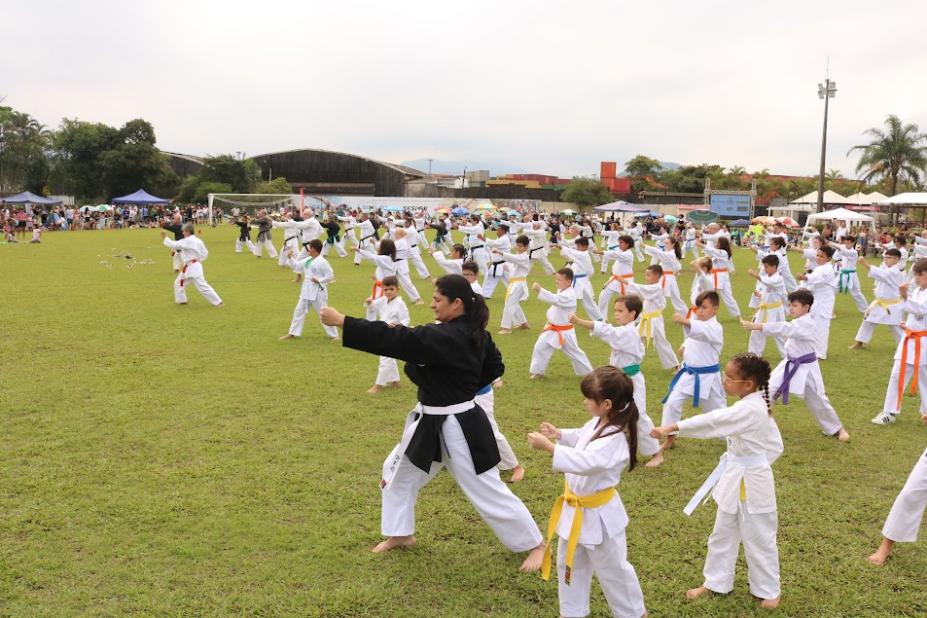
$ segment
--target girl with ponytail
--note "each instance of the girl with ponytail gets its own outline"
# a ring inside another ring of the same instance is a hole
[[[714,529],[708,540],[708,553],[703,571],[705,583],[688,591],[687,598],[694,599],[710,592],[726,594],[732,591],[739,547],[743,542],[748,568],[748,579],[751,594],[760,599],[763,608],[776,608],[781,600],[777,541],[777,514],[774,482],[771,465],[783,451],[781,436],[771,413],[769,389],[770,365],[764,358],[750,353],[736,355],[725,366],[723,382],[727,395],[739,398],[731,407],[717,409],[670,425],[655,428],[651,435],[658,439],[676,431],[681,436],[701,438],[726,438],[728,448],[715,471],[692,498],[684,511],[689,516],[710,491],[718,507]]]
[[[542,423],[539,432],[528,434],[529,443],[535,448],[553,454],[553,469],[565,473],[564,493],[555,502],[548,528],[547,548],[542,565],[542,578],[548,580],[551,564],[551,545],[555,531],[560,537],[557,553],[560,616],[588,616],[592,576],[596,576],[614,616],[647,616],[643,596],[634,568],[627,560],[626,528],[628,517],[616,488],[624,468],[633,469],[636,463],[638,410],[634,400],[634,382],[621,370],[612,366],[603,366],[586,375],[581,384],[585,409],[594,417],[579,429],[560,429],[547,422]]]

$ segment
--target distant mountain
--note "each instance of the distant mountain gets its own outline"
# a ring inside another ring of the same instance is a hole
[[[466,171],[483,170],[490,170],[493,176],[509,173],[527,173],[523,169],[506,164],[500,163],[494,163],[486,161],[467,160],[447,161],[435,159],[431,161],[431,171],[435,174],[442,174],[461,175],[466,167]],[[428,159],[417,159],[419,160],[403,161],[401,165],[414,168],[426,173],[429,171],[429,163]]]

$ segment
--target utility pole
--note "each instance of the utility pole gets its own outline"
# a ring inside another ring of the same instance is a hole
[[[816,213],[823,211],[823,201],[825,170],[828,112],[828,103],[830,98],[834,98],[837,91],[835,82],[831,80],[826,76],[824,84],[818,83],[818,96],[825,101],[823,129],[819,177],[819,188]]]
[[[432,174],[432,165],[433,159],[431,158],[429,158],[427,159],[428,163],[428,176],[430,177]]]

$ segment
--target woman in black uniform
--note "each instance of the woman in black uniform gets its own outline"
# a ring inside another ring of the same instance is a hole
[[[474,293],[466,279],[459,275],[447,275],[438,279],[431,306],[438,323],[409,328],[344,316],[331,306],[321,311],[322,323],[343,327],[343,346],[406,361],[405,373],[418,388],[418,403],[408,417],[402,439],[384,463],[382,486],[381,532],[389,538],[377,545],[373,551],[380,552],[414,544],[415,504],[419,490],[445,466],[473,505],[503,544],[514,552],[530,551],[521,568],[526,571],[538,570],[545,548],[540,532],[527,509],[501,479],[497,468],[500,458],[491,427],[483,410],[474,403],[474,393],[504,374],[504,366],[500,354],[486,329],[489,313],[482,296]]]

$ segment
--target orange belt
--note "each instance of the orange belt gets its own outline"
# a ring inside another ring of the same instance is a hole
[[[661,286],[664,290],[666,286],[666,278],[675,274],[673,271],[668,271],[664,270],[661,282]]]
[[[561,347],[564,343],[564,338],[562,333],[567,331],[574,330],[573,324],[561,325],[552,324],[548,323],[544,328],[542,332],[547,331],[552,331],[557,332],[559,340]]]
[[[379,296],[383,296],[383,284],[382,280],[376,280],[373,286],[371,295],[371,299],[376,300]],[[379,289],[379,295],[377,294]]]
[[[622,275],[612,275],[608,282],[607,281],[606,286],[612,281],[616,281],[620,284],[621,295],[626,295],[626,288],[625,279],[633,279],[633,273],[630,273]]]
[[[697,306],[693,306],[688,309],[685,319],[689,320],[693,314],[697,310]]]
[[[718,269],[712,268],[711,272],[713,276],[715,290],[719,289],[718,288],[718,273],[725,273],[729,272],[727,268],[716,268]]]
[[[917,393],[918,375],[920,366],[921,348],[921,338],[927,336],[927,331],[912,331],[905,328],[905,336],[902,343],[902,352],[899,378],[898,395],[896,410],[900,411],[904,391],[906,367],[907,365],[908,341],[913,339],[915,343],[915,357],[910,392]]]
[[[189,265],[192,264],[197,263],[197,259],[193,259],[186,263],[184,265],[181,271],[181,279],[179,285],[182,289],[185,285],[185,276],[184,276],[187,271]]]

